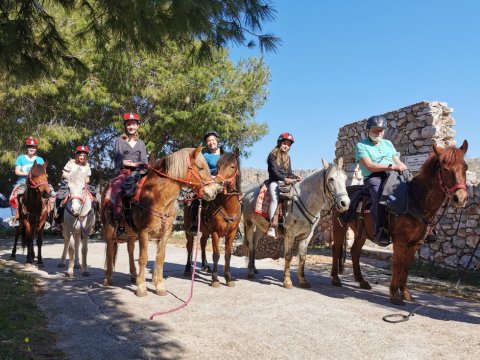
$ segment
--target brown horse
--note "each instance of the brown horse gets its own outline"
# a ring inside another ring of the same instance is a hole
[[[212,236],[213,258],[214,264],[213,268],[211,286],[217,288],[220,284],[218,278],[218,263],[220,256],[219,242],[221,237],[225,237],[225,258],[224,275],[227,286],[232,287],[236,285],[230,271],[230,261],[233,242],[237,233],[239,224],[241,219],[241,203],[239,197],[241,193],[241,182],[240,165],[238,149],[231,153],[226,153],[221,156],[217,165],[218,172],[216,177],[224,186],[224,192],[219,194],[213,201],[208,202],[201,215],[201,224],[202,270],[210,271],[206,258],[205,248],[209,236]],[[184,210],[184,221],[187,240],[187,247],[188,255],[184,275],[190,277],[192,270],[192,252],[194,236],[188,233],[191,222],[191,206],[186,206]]]
[[[215,198],[217,191],[217,185],[212,181],[208,166],[201,152],[202,147],[194,149],[189,148],[180,150],[165,157],[152,166],[148,166],[149,170],[139,196],[138,202],[133,203],[131,211],[132,217],[132,226],[127,226],[127,232],[129,236],[128,248],[132,281],[136,279],[137,287],[136,296],[147,296],[147,291],[145,280],[145,269],[148,258],[148,240],[157,241],[157,252],[153,280],[156,287],[156,293],[163,296],[167,294],[163,274],[166,243],[171,233],[175,216],[175,201],[183,186],[193,188],[199,197],[209,201]],[[107,243],[106,264],[106,277],[103,284],[107,286],[112,284],[112,274],[117,252],[117,244],[114,239],[114,232],[113,207],[105,201],[105,193],[102,200],[101,216],[104,227],[104,235]],[[137,277],[133,257],[134,243],[138,234],[140,249],[139,263],[140,269]]]
[[[37,235],[37,245],[38,249],[37,260],[37,265],[42,268],[43,264],[41,249],[43,242],[43,232],[48,213],[48,203],[51,191],[48,182],[48,176],[45,170],[47,164],[39,165],[35,161],[29,172],[26,184],[27,186],[24,194],[19,196],[19,204],[18,213],[21,224],[16,231],[16,240],[18,240],[18,234],[23,231],[25,236],[22,236],[22,248],[27,247],[27,252],[26,263],[31,264],[33,263],[35,256],[33,241],[36,231]],[[14,251],[11,255],[14,256]]]
[[[413,203],[413,212],[409,205],[409,210],[406,214],[395,216],[388,214],[388,228],[393,244],[393,253],[392,276],[390,286],[390,299],[393,304],[399,305],[404,304],[403,300],[412,301],[413,299],[407,287],[408,272],[416,251],[420,248],[435,215],[445,200],[450,201],[451,206],[457,208],[464,207],[468,199],[466,188],[466,174],[467,166],[464,160],[464,155],[467,151],[468,145],[466,139],[460,148],[453,146],[443,148],[432,144],[433,151],[422,167],[420,171],[412,180],[409,186],[409,197]],[[371,289],[370,285],[362,276],[359,264],[361,250],[367,238],[373,235],[373,223],[369,214],[356,213],[355,217],[347,224],[356,234],[351,250],[352,261],[355,280],[360,283],[360,287],[364,289]],[[337,273],[343,273],[343,264],[341,260],[347,226],[342,227],[335,219],[338,213],[333,216],[333,227],[334,243],[332,251],[332,284],[336,286],[342,285]],[[361,228],[361,216],[365,216],[364,229]]]

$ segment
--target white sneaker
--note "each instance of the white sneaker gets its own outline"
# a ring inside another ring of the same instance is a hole
[[[270,227],[267,232],[267,237],[272,238],[276,238],[276,233],[275,228],[271,227]]]

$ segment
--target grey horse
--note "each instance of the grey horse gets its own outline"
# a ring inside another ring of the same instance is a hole
[[[348,210],[350,202],[346,189],[347,176],[343,168],[343,158],[339,158],[338,164],[332,163],[330,164],[322,159],[324,169],[315,172],[294,185],[294,197],[285,214],[284,233],[284,255],[285,259],[283,284],[285,288],[293,288],[290,273],[290,265],[293,254],[293,245],[295,240],[299,240],[299,247],[298,251],[299,261],[297,275],[301,287],[307,288],[311,285],[306,281],[304,272],[307,248],[316,226],[320,219],[321,211],[327,211],[335,207],[337,211],[342,212]],[[254,211],[256,200],[260,189],[256,187],[246,192],[243,204],[243,215],[245,227],[244,245],[248,250],[248,277],[253,278],[256,272],[255,263],[255,249],[258,242],[263,236],[269,227],[269,221]]]

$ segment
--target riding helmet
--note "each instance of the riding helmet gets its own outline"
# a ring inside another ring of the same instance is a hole
[[[203,138],[204,140],[204,142],[206,142],[208,137],[213,135],[214,136],[218,139],[220,139],[220,138],[219,134],[215,131],[211,130],[206,133],[205,134]]]
[[[386,127],[386,122],[387,122],[385,117],[380,115],[376,115],[378,116],[373,116],[368,119],[367,122],[366,127],[367,129],[374,128],[380,128],[385,129]]]
[[[79,154],[80,153],[84,153],[88,155],[89,151],[89,148],[87,146],[83,146],[84,145],[80,146],[77,146],[76,148],[75,155]]]
[[[31,136],[27,137],[25,144],[27,146],[38,146],[38,140],[35,138]]]
[[[292,145],[295,141],[293,135],[287,132],[284,133],[280,134],[277,140],[277,145],[281,145],[279,144],[284,140],[290,140]]]
[[[140,122],[140,118],[138,114],[137,113],[129,112],[131,113],[127,113],[123,114],[123,118],[124,122],[131,120],[137,120],[135,121]]]

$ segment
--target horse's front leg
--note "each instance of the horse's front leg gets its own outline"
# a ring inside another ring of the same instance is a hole
[[[402,264],[401,272],[399,276],[399,290],[403,300],[411,302],[415,300],[414,299],[409,290],[407,286],[407,282],[409,270],[410,267],[414,258],[414,256],[419,247],[419,245],[413,246],[406,249],[404,257]]]
[[[186,231],[186,236],[187,244],[186,242],[187,256],[187,261],[185,266],[184,275],[185,276],[191,276],[192,272],[192,257],[193,243],[194,237],[187,232],[189,231]]]
[[[75,259],[74,267],[75,269],[79,269],[81,268],[80,259],[80,243],[83,236],[81,228],[80,229],[74,236],[73,235],[75,250],[75,256],[74,261]]]
[[[134,256],[135,245],[136,237],[130,236],[128,237],[127,248],[129,260],[129,270],[131,278],[131,283],[135,284],[137,279],[137,274]]]
[[[140,230],[139,235],[139,272],[137,278],[137,289],[135,293],[137,296],[142,297],[147,295],[147,290],[145,282],[145,272],[146,266],[148,259],[148,243],[149,239],[147,231],[143,230]]]
[[[69,278],[71,278],[74,276],[74,272],[75,256],[79,254],[75,252],[76,246],[75,241],[75,236],[73,233],[70,235],[69,242],[68,250],[69,254],[69,263],[67,273],[66,273]]]
[[[166,252],[166,247],[168,235],[166,236],[162,235],[160,241],[158,242],[157,249],[156,260],[154,269],[154,273],[152,281],[156,287],[156,291],[157,295],[162,296],[167,296],[166,285],[165,280],[163,276],[163,270]]]
[[[66,266],[65,261],[68,251],[68,245],[69,241],[68,240],[69,236],[66,231],[65,223],[62,223],[62,234],[64,242],[64,246],[60,261],[57,266],[59,268],[63,268]]]
[[[397,305],[405,305],[402,296],[399,291],[400,281],[400,275],[403,267],[403,263],[405,256],[407,250],[405,244],[399,240],[394,239],[393,244],[393,252],[392,271],[392,275],[389,289],[390,293],[390,300],[392,304]]]
[[[228,287],[235,287],[235,280],[232,275],[230,265],[233,242],[236,235],[238,224],[232,222],[230,230],[225,236],[225,255],[224,276]]]
[[[219,241],[220,240],[217,232],[215,231],[211,233],[212,240],[213,260],[213,264],[212,277],[211,286],[216,288],[220,286],[220,283],[218,279],[218,264],[220,256]],[[202,235],[202,239],[203,237],[205,235]]]
[[[45,221],[43,224],[39,225],[37,229],[37,248],[38,252],[37,259],[37,266],[40,267],[44,267],[43,259],[42,254],[43,237],[43,233]],[[33,246],[33,241],[32,243],[32,248]]]
[[[10,258],[13,259],[17,258],[16,257],[16,253],[18,240],[23,230],[23,226],[20,225],[15,227],[14,244]]]
[[[356,281],[360,284],[360,288],[367,290],[371,290],[371,286],[368,281],[365,280],[361,271],[360,265],[360,261],[361,251],[365,243],[366,239],[365,234],[360,237],[355,234],[355,238],[351,250],[350,250],[352,258],[352,264],[354,276],[355,281]]]
[[[105,278],[102,286],[107,286],[112,285],[113,281],[112,280],[113,274],[114,260],[116,253],[116,246],[113,239],[114,233],[113,235],[115,229],[111,223],[106,223],[104,231],[104,235],[106,242],[106,261],[105,259],[106,267]]]
[[[333,242],[332,247],[332,267],[331,269],[332,285],[336,286],[341,287],[342,285],[341,281],[338,275],[343,273],[343,268],[342,255],[345,236],[346,236],[347,226],[341,227],[339,222],[335,214],[332,217]]]
[[[202,236],[201,239],[201,250],[202,262],[201,267],[202,271],[209,273],[211,272],[211,269],[209,265],[208,264],[206,253],[206,247],[209,235],[210,234],[206,232],[206,236]]]
[[[34,258],[35,257],[34,252],[34,247],[33,243],[34,239],[33,240],[34,234],[34,230],[30,225],[28,221],[24,221],[25,235],[25,239],[27,250],[26,263],[29,264],[33,264]]]
[[[291,280],[290,266],[293,255],[293,238],[287,229],[285,234],[284,241],[284,250],[285,248],[284,257],[285,262],[284,267],[284,279],[283,284],[285,288],[289,289],[293,288],[293,284]]]
[[[81,263],[82,269],[82,275],[85,276],[89,276],[90,274],[88,271],[87,259],[88,249],[88,243],[89,237],[85,235],[82,235],[81,239],[82,241],[82,265]]]
[[[305,279],[305,267],[307,251],[308,244],[313,234],[313,230],[310,235],[305,239],[301,240],[299,243],[299,250],[298,248],[299,256],[298,254],[299,259],[299,263],[298,268],[297,275],[299,282],[300,287],[305,288],[310,288],[311,286],[309,282]]]

